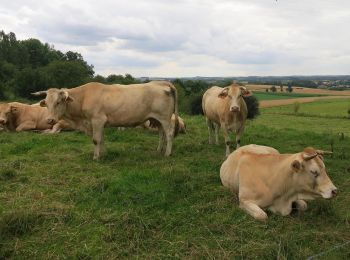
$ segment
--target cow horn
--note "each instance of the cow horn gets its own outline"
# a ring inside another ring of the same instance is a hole
[[[318,157],[318,153],[316,152],[315,154],[309,155],[303,155],[303,159],[306,161],[310,160],[316,157],[317,155]]]
[[[31,93],[31,95],[38,96],[42,95],[47,94],[47,91],[39,91],[37,92]]]
[[[316,151],[319,155],[323,155],[332,154],[334,153],[330,151],[316,150]]]

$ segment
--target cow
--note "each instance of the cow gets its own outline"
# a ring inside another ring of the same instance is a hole
[[[165,156],[169,156],[172,151],[172,141],[178,130],[178,117],[177,90],[170,82],[164,81],[152,81],[148,83],[125,85],[113,84],[115,85],[109,85],[93,82],[74,88],[68,89],[63,89],[51,88],[46,91],[41,91],[31,94],[38,95],[46,94],[46,98],[40,102],[42,106],[47,106],[51,117],[55,120],[65,119],[74,129],[80,130],[91,136],[95,146],[94,151],[93,159],[99,159],[104,147],[104,136],[103,132],[106,125],[117,127],[131,127],[139,125],[148,120],[154,121],[159,127],[159,141],[157,150],[164,153]],[[175,124],[173,128],[171,122],[171,117],[174,112],[175,116]]]
[[[179,115],[178,118],[178,122],[179,126],[178,133],[185,134],[186,134],[186,126],[184,121]],[[158,129],[158,127],[156,125],[152,124],[150,120],[148,120],[141,126],[152,131],[157,131]],[[172,120],[172,124],[175,125],[175,114],[173,114],[171,120]]]
[[[47,109],[35,104],[31,105],[17,102],[12,102],[8,103],[0,103],[0,128],[4,130],[17,132],[31,130],[42,130],[48,133],[56,133],[60,132],[62,128],[67,128],[68,126],[65,122],[61,121],[57,122],[49,119],[49,114]]]
[[[267,215],[264,209],[269,210],[274,213],[278,213],[285,216],[290,214],[294,205],[299,211],[304,211],[308,208],[305,200],[310,200],[320,197],[327,199],[333,198],[337,193],[337,189],[329,178],[327,174],[325,165],[323,161],[323,154],[330,153],[310,147],[305,148],[302,152],[291,154],[281,154],[275,149],[271,147],[250,144],[252,145],[243,146],[229,155],[220,168],[220,176],[222,184],[238,196],[240,207],[256,219],[261,220],[267,220]]]
[[[218,144],[219,140],[218,133],[220,128],[222,128],[225,140],[226,148],[226,156],[230,155],[230,146],[231,142],[229,132],[234,131],[236,134],[236,149],[240,147],[240,138],[244,130],[244,127],[248,112],[246,104],[243,98],[251,95],[251,92],[244,87],[234,83],[231,85],[224,88],[216,86],[209,88],[204,94],[202,100],[202,107],[208,128],[209,136],[209,144],[213,144],[212,136],[215,129],[215,143]]]

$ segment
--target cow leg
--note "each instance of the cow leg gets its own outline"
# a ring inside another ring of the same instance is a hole
[[[296,200],[295,202],[296,208],[300,211],[306,211],[307,209],[307,203],[303,200]]]
[[[93,120],[92,122],[93,138],[93,142],[95,146],[94,149],[94,154],[93,159],[95,160],[99,159],[100,156],[104,148],[104,126],[106,122],[106,120],[100,119],[96,120]]]
[[[241,128],[236,131],[236,148],[237,150],[240,146],[240,137],[244,130],[244,126],[241,127]]]
[[[33,122],[23,122],[23,123],[18,126],[17,125],[16,132],[17,132],[29,130],[34,130],[36,128],[36,124]]]
[[[226,158],[230,153],[230,148],[231,140],[229,136],[229,133],[227,129],[224,124],[221,124],[222,129],[224,134],[226,149]]]
[[[253,217],[258,220],[266,220],[268,217],[266,213],[256,204],[252,202],[248,201],[240,201],[240,203],[239,207],[244,210]]]
[[[213,134],[214,126],[210,119],[206,118],[206,120],[208,128],[209,140],[209,144],[213,144],[213,142],[212,138]]]
[[[166,147],[164,155],[166,156],[170,156],[172,151],[172,141],[174,137],[174,130],[171,126],[171,120],[167,121],[163,120],[165,121],[160,121],[162,127],[165,134],[166,142]]]
[[[57,123],[51,128],[53,129],[49,129],[42,131],[45,133],[53,134],[56,133],[60,133],[60,132],[62,129],[61,125],[59,124],[61,123]]]
[[[220,125],[215,123],[214,125],[215,131],[215,144],[218,145],[219,143],[219,135]]]
[[[158,152],[162,153],[164,152],[165,142],[165,133],[163,128],[161,124],[158,128],[159,138],[159,143],[157,149]]]

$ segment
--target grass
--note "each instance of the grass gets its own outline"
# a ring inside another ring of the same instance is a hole
[[[297,93],[279,92],[268,92],[254,91],[254,97],[255,95],[258,100],[273,100],[288,99],[295,98],[310,97],[314,97],[325,96],[327,95],[315,94]]]
[[[309,203],[309,209],[303,213],[296,212],[287,217],[269,214],[269,220],[264,223],[256,221],[238,208],[237,200],[220,183],[219,170],[225,154],[222,136],[220,146],[208,146],[205,120],[201,116],[185,117],[188,133],[175,139],[174,155],[169,158],[160,157],[155,150],[157,143],[157,134],[140,129],[121,131],[106,129],[106,142],[107,152],[99,162],[91,161],[93,145],[87,136],[76,132],[66,132],[56,135],[49,135],[33,133],[0,133],[0,258],[75,258],[84,259],[107,258],[246,258],[273,259],[305,258],[329,250],[350,240],[350,133],[346,133],[344,138],[339,138],[338,133],[344,129],[340,122],[350,123],[344,119],[338,119],[330,132],[329,125],[322,123],[324,119],[314,117],[317,130],[311,128],[307,118],[273,113],[265,108],[258,119],[248,123],[242,139],[243,144],[253,143],[273,146],[283,152],[298,152],[308,145],[329,150],[333,141],[335,152],[333,158],[326,158],[326,164],[331,178],[340,191],[339,196],[332,200],[317,200]],[[350,246],[343,246],[325,254],[324,258],[343,259],[350,257]]]
[[[306,103],[300,104],[299,115],[304,115],[320,117],[331,118],[345,118],[349,117],[348,110],[350,107],[350,98],[348,99],[330,100],[314,101],[316,102]],[[287,105],[283,106],[279,106],[270,108],[268,110],[269,113],[282,114],[293,114],[293,105]]]

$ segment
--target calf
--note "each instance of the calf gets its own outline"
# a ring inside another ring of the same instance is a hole
[[[327,174],[322,155],[326,152],[309,147],[298,153],[292,154],[281,154],[273,148],[264,146],[252,145],[247,145],[238,149],[231,154],[222,165],[220,171],[220,177],[223,185],[238,195],[239,203],[240,207],[256,219],[263,220],[267,219],[267,215],[263,209],[267,209],[275,213],[278,213],[284,216],[290,214],[292,210],[292,204],[294,203],[298,209],[303,211],[307,209],[307,204],[304,200],[310,200],[320,197],[328,199],[334,197],[337,193],[337,189],[329,178]]]
[[[34,105],[30,105],[17,102],[13,102],[9,103],[0,103],[0,128],[10,131],[17,131],[17,132],[29,130],[44,130],[49,133],[55,133],[59,132],[63,128],[68,127],[64,121],[56,122],[48,119],[49,114],[47,109],[35,104]]]
[[[234,131],[236,134],[236,148],[240,148],[240,137],[244,130],[244,127],[248,112],[246,104],[243,98],[252,95],[245,87],[233,84],[227,87],[223,88],[215,86],[212,87],[205,92],[202,99],[202,108],[207,122],[209,134],[209,144],[213,144],[212,136],[215,129],[216,145],[219,141],[218,134],[220,127],[222,128],[225,140],[226,148],[226,156],[230,155],[230,146],[231,142],[229,132]]]
[[[186,134],[186,126],[184,121],[179,115],[178,117],[178,124],[179,126],[178,133]],[[157,131],[158,129],[157,124],[152,124],[150,120],[147,120],[143,125],[144,128],[151,130]],[[175,114],[173,114],[171,118],[172,124],[175,125]]]

